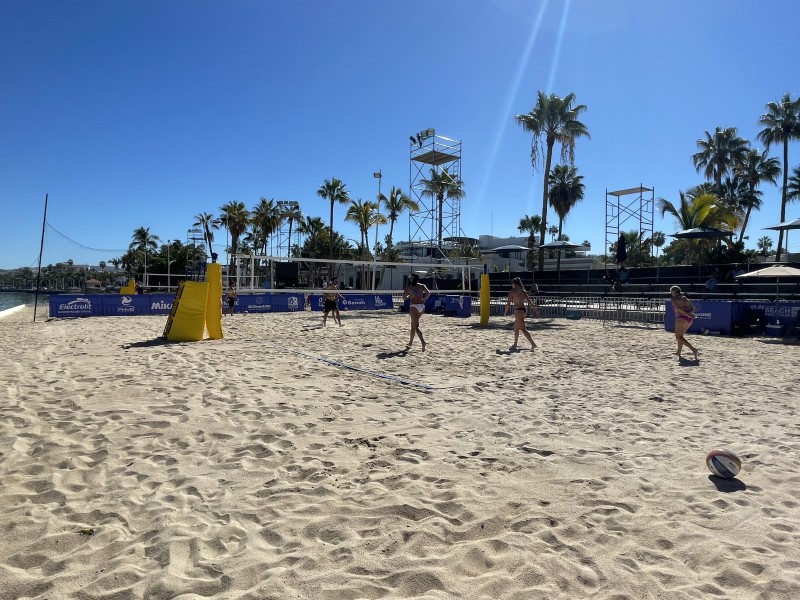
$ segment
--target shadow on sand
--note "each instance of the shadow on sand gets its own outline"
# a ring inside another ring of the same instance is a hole
[[[728,493],[748,490],[746,484],[737,478],[728,479],[719,477],[714,475],[709,475],[708,479],[714,484],[718,491]]]

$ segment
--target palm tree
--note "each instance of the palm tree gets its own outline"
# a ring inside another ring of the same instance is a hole
[[[765,144],[767,150],[774,144],[783,143],[783,178],[781,208],[780,222],[786,221],[785,212],[787,197],[787,191],[789,164],[788,159],[788,145],[789,141],[800,139],[800,98],[793,101],[787,92],[779,102],[771,102],[766,105],[766,113],[759,118],[758,124],[764,127],[757,135],[757,139]],[[782,229],[779,233],[776,255],[776,261],[780,261],[782,249],[783,237],[784,233]]]
[[[761,151],[751,149],[745,155],[741,161],[734,166],[734,173],[745,183],[747,192],[740,201],[740,209],[744,212],[744,216],[738,241],[742,243],[751,212],[754,208],[760,210],[762,203],[760,197],[761,193],[757,188],[761,183],[766,182],[777,184],[777,179],[781,171],[779,162],[777,158],[767,156],[767,150]]]
[[[563,229],[563,223],[566,217],[575,204],[584,198],[585,186],[582,182],[583,176],[577,174],[577,169],[573,166],[559,164],[551,171],[548,178],[549,192],[549,202],[559,217],[558,234],[560,240]],[[557,254],[557,268],[560,272],[561,252]]]
[[[254,208],[251,215],[251,221],[254,231],[254,242],[256,250],[261,251],[264,255],[268,254],[269,239],[281,226],[283,220],[281,207],[276,204],[274,199],[268,200],[262,196],[257,204]]]
[[[658,251],[666,242],[666,238],[664,233],[660,231],[655,231],[652,236],[651,241],[652,239],[652,245],[657,248],[656,255],[658,255]]]
[[[526,254],[526,269],[530,263],[531,264],[533,257],[533,252],[535,245],[535,234],[541,224],[541,217],[538,215],[530,216],[526,214],[519,222],[518,229],[519,233],[528,233],[527,241],[528,251]]]
[[[548,176],[550,172],[553,148],[556,142],[560,144],[562,162],[574,163],[574,149],[577,138],[585,136],[590,138],[587,127],[578,118],[586,109],[586,105],[574,105],[575,93],[569,93],[563,99],[553,94],[547,95],[539,90],[536,105],[531,112],[523,115],[516,115],[515,119],[526,132],[532,133],[531,162],[535,171],[541,159],[544,145],[545,153],[545,163],[542,200],[542,210],[540,230],[540,246],[544,244],[547,227],[548,189]],[[540,247],[538,268],[541,272],[544,268],[544,250]]]
[[[421,179],[420,182],[424,187],[421,196],[435,198],[437,203],[438,226],[437,239],[437,243],[440,253],[442,247],[443,225],[443,207],[444,199],[460,200],[464,198],[465,194],[463,187],[463,182],[457,175],[449,173],[447,167],[438,172],[435,168],[431,168],[430,175],[430,179]]]
[[[227,203],[220,208],[221,215],[220,219],[220,223],[226,227],[231,237],[231,257],[235,257],[238,252],[238,245],[240,236],[245,232],[249,224],[250,215],[244,203],[236,200]],[[229,265],[228,277],[230,277],[233,270],[235,258],[233,258]]]
[[[334,254],[334,239],[333,230],[334,208],[334,203],[345,204],[350,201],[349,194],[344,183],[335,177],[330,180],[325,180],[323,184],[317,191],[317,195],[322,198],[330,201],[330,219],[329,223],[330,231],[330,250],[329,257],[332,261]]]
[[[556,235],[558,235],[559,230],[558,226],[552,225],[548,228],[548,232],[551,236],[551,241],[553,241],[556,239]]]
[[[716,185],[716,192],[720,198],[722,194],[722,178],[732,170],[735,164],[742,162],[748,149],[749,142],[737,135],[736,127],[730,127],[723,129],[716,127],[713,135],[706,131],[704,139],[697,139],[697,146],[701,151],[692,156],[692,161],[698,173],[702,171],[707,180],[713,180]]]
[[[212,246],[214,238],[213,229],[219,229],[220,224],[220,220],[209,213],[204,212],[196,214],[195,218],[194,227],[203,227],[204,239],[208,249],[209,256],[213,256],[213,251]]]
[[[787,184],[787,191],[786,196],[787,202],[791,201],[800,200],[800,166],[798,166],[793,169],[792,174],[789,178]]]
[[[347,221],[355,223],[359,228],[361,235],[361,242],[359,246],[362,261],[366,260],[367,256],[370,251],[369,246],[368,233],[371,226],[386,222],[386,217],[378,212],[378,203],[370,201],[364,201],[360,198],[356,200],[351,200],[345,219]],[[366,280],[366,272],[365,270],[362,279],[363,284]]]
[[[768,256],[772,248],[773,244],[772,239],[768,236],[764,236],[757,241],[757,246],[760,251],[764,257]]]
[[[680,192],[680,202],[678,206],[663,198],[658,198],[659,208],[662,217],[667,213],[673,216],[681,230],[691,229],[701,227],[725,228],[733,231],[738,225],[738,219],[735,213],[729,208],[723,205],[714,194],[702,193],[694,196]],[[679,240],[687,243],[687,263],[690,262],[692,255],[690,242],[694,240]],[[725,241],[730,245],[730,240]],[[697,241],[702,243],[703,239]]]
[[[393,186],[390,191],[388,198],[384,196],[383,201],[383,205],[386,209],[388,214],[387,217],[390,223],[390,230],[386,239],[388,248],[393,245],[393,228],[400,215],[407,210],[410,212],[416,212],[420,210],[419,204],[407,195],[399,188]]]
[[[138,227],[132,235],[132,241],[129,246],[129,251],[133,251],[136,255],[138,260],[140,252],[143,257],[143,263],[146,275],[147,257],[148,251],[155,252],[158,246],[159,237],[150,233],[150,228]]]
[[[298,223],[302,220],[303,215],[297,202],[293,201],[285,205],[281,214],[282,219],[285,219],[289,223],[287,250],[287,256],[291,255],[291,245],[293,223]]]

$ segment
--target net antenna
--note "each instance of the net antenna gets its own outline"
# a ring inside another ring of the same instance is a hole
[[[464,194],[461,167],[461,142],[437,134],[434,128],[428,128],[410,136],[410,196],[419,204],[419,211],[411,212],[409,218],[409,252],[414,260],[449,262],[448,254],[459,246],[464,236],[461,230],[460,205]]]
[[[608,255],[612,245],[617,243],[620,235],[626,227],[631,230],[638,230],[641,242],[641,247],[649,246],[649,254],[652,254],[652,244],[654,217],[654,207],[655,203],[654,188],[647,188],[640,184],[640,186],[616,191],[606,191],[606,212],[605,245],[604,255],[606,264],[608,264]]]

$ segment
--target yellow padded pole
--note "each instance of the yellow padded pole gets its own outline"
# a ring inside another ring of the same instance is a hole
[[[207,288],[206,313],[205,318],[209,339],[223,339],[222,318],[222,294],[223,290],[222,283],[221,265],[218,263],[212,263],[207,266],[206,278]]]
[[[490,295],[489,274],[481,274],[480,301],[480,325],[485,326],[489,324],[490,308]]]
[[[168,341],[200,341],[204,339],[206,314],[207,289],[208,283],[188,281],[182,283],[183,293],[175,300],[174,315],[170,316],[171,323],[167,335]]]

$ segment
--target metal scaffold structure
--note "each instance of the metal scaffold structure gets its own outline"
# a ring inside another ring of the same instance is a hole
[[[282,256],[290,256],[292,247],[300,244],[302,240],[298,231],[299,222],[294,219],[290,225],[289,219],[285,215],[291,211],[296,213],[300,212],[299,202],[292,200],[281,200],[277,202],[278,209],[284,217],[279,228],[271,237],[272,238],[271,251],[273,255]]]
[[[460,222],[460,203],[463,196],[463,188],[461,176],[461,142],[437,134],[433,128],[428,128],[410,137],[410,197],[419,204],[419,211],[410,213],[409,224],[409,240],[414,255],[439,261],[447,260],[448,252],[462,236]]]
[[[652,244],[654,217],[654,207],[655,203],[654,188],[646,188],[641,185],[637,187],[614,191],[606,191],[606,218],[605,241],[605,252],[607,256],[612,245],[618,242],[620,234],[626,231],[638,230],[641,240],[650,244],[650,253],[652,253]]]

